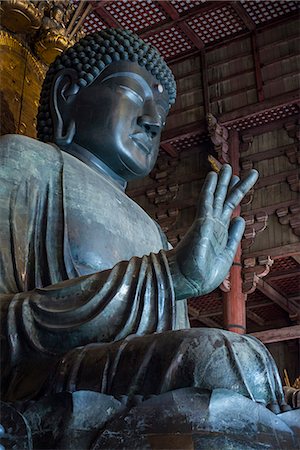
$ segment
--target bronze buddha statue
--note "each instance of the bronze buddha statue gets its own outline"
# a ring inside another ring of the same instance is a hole
[[[160,227],[123,192],[128,180],[146,176],[153,168],[158,154],[160,137],[170,105],[175,102],[176,88],[172,73],[155,49],[130,32],[119,30],[105,30],[86,37],[69,49],[50,66],[42,89],[38,121],[39,141],[16,135],[1,137],[0,197],[1,251],[0,289],[3,348],[2,399],[13,405],[28,418],[27,403],[39,404],[65,393],[90,392],[115,399],[129,410],[138,399],[146,404],[147,399],[182,389],[196,389],[211,393],[220,389],[269,408],[276,414],[286,410],[280,379],[274,362],[265,347],[254,338],[214,329],[189,329],[186,298],[207,293],[216,288],[228,273],[244,229],[244,221],[240,217],[231,222],[231,213],[258,178],[256,171],[251,171],[245,180],[231,179],[231,167],[225,164],[220,174],[209,173],[204,184],[195,221],[183,240],[175,249],[170,249]],[[98,428],[103,431],[112,418],[109,413]]]

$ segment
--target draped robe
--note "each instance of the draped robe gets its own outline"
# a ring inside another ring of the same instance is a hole
[[[89,389],[112,394],[156,394],[181,387],[194,386],[209,388],[226,387],[263,403],[284,401],[279,378],[274,362],[264,347],[253,338],[239,336],[220,330],[189,330],[186,300],[176,301],[165,251],[167,247],[162,234],[154,221],[107,176],[89,167],[75,157],[61,151],[58,147],[20,136],[1,137],[0,164],[0,223],[1,227],[0,282],[2,349],[3,397],[10,401],[36,397],[44,383],[54,392]]]

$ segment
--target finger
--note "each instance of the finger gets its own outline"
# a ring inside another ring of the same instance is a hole
[[[240,180],[240,178],[238,176],[234,175],[233,175],[230,182],[229,189],[228,188],[229,194],[234,187]]]
[[[241,217],[237,217],[232,220],[232,221],[229,228],[227,245],[225,250],[225,254],[228,260],[233,261],[239,244],[242,238],[245,228],[245,222],[243,218]]]
[[[241,201],[243,198],[256,182],[258,178],[258,173],[256,170],[252,169],[249,173],[245,180],[241,181],[237,183],[229,194],[224,204],[224,207],[222,217],[224,221],[228,221],[233,211]]]
[[[212,213],[213,202],[215,189],[217,184],[218,176],[215,172],[209,172],[206,178],[202,187],[199,199],[197,211],[196,215],[196,219],[198,219]]]
[[[214,197],[213,211],[214,217],[219,217],[223,210],[223,208],[224,202],[228,192],[228,187],[231,179],[232,171],[231,166],[227,164],[226,164],[224,165],[223,165],[219,175],[218,181]]]

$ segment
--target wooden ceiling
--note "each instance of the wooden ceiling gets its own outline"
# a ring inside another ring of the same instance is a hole
[[[259,30],[267,26],[272,26],[280,21],[287,20],[296,14],[300,6],[298,1],[217,1],[195,0],[137,0],[133,1],[127,0],[102,0],[89,2],[94,7],[83,23],[83,28],[86,34],[109,27],[117,27],[129,29],[141,36],[145,41],[155,45],[168,62],[173,62],[196,53],[202,49],[211,47],[232,39],[240,37],[255,30]]]

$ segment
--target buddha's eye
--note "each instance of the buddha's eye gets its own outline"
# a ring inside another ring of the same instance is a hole
[[[139,103],[143,103],[144,101],[140,94],[139,94],[134,90],[127,86],[123,85],[119,85],[117,89],[118,92],[118,90],[125,94],[134,101],[138,101]]]

